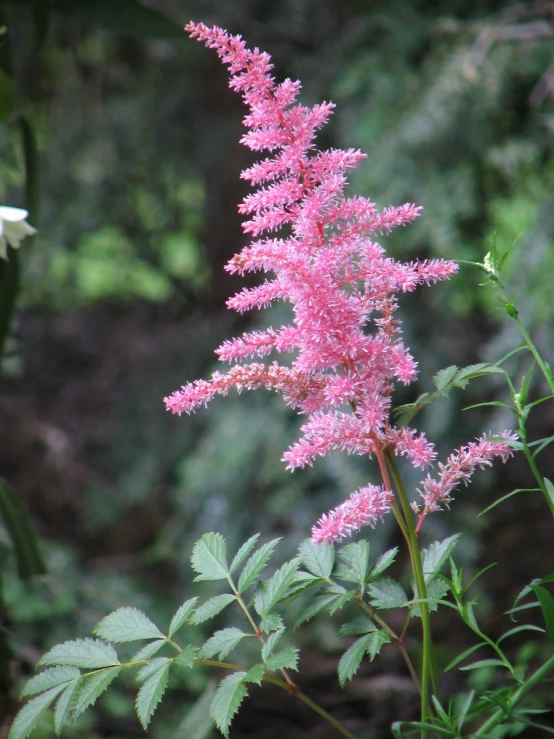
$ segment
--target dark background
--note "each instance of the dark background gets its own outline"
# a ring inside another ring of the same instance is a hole
[[[187,38],[181,27],[190,19],[219,24],[272,54],[277,78],[301,78],[305,103],[333,99],[338,110],[319,139],[320,146],[361,147],[369,156],[352,178],[352,189],[384,206],[409,201],[425,206],[420,222],[383,240],[394,257],[482,260],[494,234],[502,250],[521,238],[505,274],[525,322],[546,358],[552,360],[554,191],[553,3],[320,0],[152,0],[4,1],[0,3],[0,55],[0,203],[27,208],[40,235],[23,243],[20,252],[21,279],[0,378],[0,473],[18,494],[38,534],[49,574],[20,580],[7,537],[0,532],[3,620],[13,652],[3,676],[6,686],[3,737],[17,707],[17,690],[43,651],[61,640],[85,636],[110,609],[133,604],[164,625],[178,604],[191,595],[189,558],[194,541],[207,530],[223,531],[233,548],[255,531],[285,537],[279,557],[290,556],[318,517],[374,474],[369,463],[339,455],[318,462],[313,469],[291,475],[278,460],[297,433],[298,421],[276,398],[262,393],[224,398],[192,417],[175,418],[164,412],[162,398],[185,382],[206,375],[216,366],[213,350],[226,336],[279,321],[279,309],[241,318],[225,311],[225,300],[243,284],[223,271],[223,264],[245,243],[236,208],[246,189],[238,173],[251,162],[251,153],[239,145],[243,110],[214,54]],[[478,474],[472,487],[459,493],[450,513],[431,516],[422,535],[429,540],[462,530],[458,558],[471,572],[492,561],[499,563],[482,581],[481,616],[493,635],[506,625],[502,615],[525,583],[552,568],[552,538],[546,505],[538,495],[516,496],[489,516],[476,519],[478,511],[515,487],[532,487],[524,464],[515,460],[505,468]],[[431,387],[431,376],[442,367],[498,359],[521,340],[476,271],[465,266],[449,284],[421,290],[400,303],[406,339],[421,367],[420,381],[397,397],[405,403]],[[304,647],[302,686],[363,735],[379,736],[392,719],[411,716],[413,696],[395,656],[366,669],[345,694],[338,690],[334,670],[344,644],[333,625],[318,623],[298,640]],[[463,407],[506,394],[502,384],[491,379],[430,407],[419,422],[445,454],[487,429],[499,430],[514,424],[508,412],[487,409],[459,413]],[[240,715],[232,736],[327,736],[286,698],[260,692]],[[137,738],[143,734],[132,710],[132,682],[121,681],[66,736]],[[184,736],[181,722],[211,676],[193,672],[176,685],[152,723],[151,736],[161,739]],[[466,639],[438,619],[437,632],[445,655]],[[534,439],[553,433],[548,411],[538,410],[529,421]],[[397,539],[387,523],[369,535],[374,554]],[[545,457],[541,471],[552,478],[554,465]],[[527,366],[523,359],[511,367],[518,378]],[[52,736],[48,721],[35,735]]]

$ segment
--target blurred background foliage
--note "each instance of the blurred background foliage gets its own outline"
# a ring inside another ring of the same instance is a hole
[[[332,99],[338,108],[319,145],[363,148],[369,157],[352,178],[352,189],[383,206],[411,201],[426,208],[418,224],[392,234],[384,243],[396,258],[482,259],[494,232],[502,249],[520,240],[507,272],[524,319],[548,359],[551,348],[554,209],[554,4],[493,1],[245,0],[1,0],[0,11],[0,203],[26,208],[39,234],[1,267],[3,317],[16,305],[6,337],[0,379],[0,472],[17,493],[39,536],[47,574],[20,579],[8,533],[0,531],[4,641],[1,646],[4,728],[17,707],[17,688],[42,651],[58,641],[84,635],[110,608],[134,604],[162,623],[189,593],[192,542],[207,530],[222,530],[233,546],[255,531],[287,536],[282,555],[290,554],[318,516],[371,476],[370,463],[337,455],[291,477],[279,459],[297,432],[298,422],[274,397],[257,394],[219,400],[192,418],[172,418],[163,410],[162,397],[214,368],[213,348],[235,332],[280,321],[280,309],[247,318],[227,314],[224,301],[243,284],[223,271],[224,262],[244,243],[236,208],[246,189],[238,174],[252,159],[239,145],[242,110],[215,55],[192,43],[180,29],[189,18],[222,25],[273,55],[276,77],[302,78],[304,102]],[[497,359],[518,340],[473,271],[466,268],[449,284],[422,291],[402,301],[406,338],[422,368],[420,384],[398,394],[403,403],[430,387],[430,375],[445,365]],[[540,500],[529,499],[526,516],[508,503],[493,521],[473,518],[483,503],[517,485],[518,467],[481,475],[447,515],[428,520],[428,537],[465,530],[463,554],[469,567],[477,565],[486,541],[518,561],[489,582],[492,612],[502,610],[534,571],[537,555],[521,549],[532,525],[536,542],[548,541]],[[487,428],[503,428],[511,419],[475,411],[459,417],[460,408],[499,392],[492,381],[431,407],[420,422],[445,452]],[[124,682],[67,736],[142,736]],[[194,673],[153,724],[153,737],[194,736],[180,721],[206,683]],[[387,525],[370,534],[375,552],[389,537]],[[315,641],[333,646],[328,630],[316,633]],[[549,421],[538,414],[537,433]]]

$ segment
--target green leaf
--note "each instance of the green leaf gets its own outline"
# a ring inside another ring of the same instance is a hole
[[[273,650],[274,650],[286,629],[282,628],[269,635],[266,643],[262,646],[261,655],[263,661],[267,660]]]
[[[149,659],[155,655],[168,642],[164,639],[154,641],[150,642],[145,645],[132,657],[131,662],[138,662]]]
[[[46,670],[36,675],[27,682],[21,693],[21,698],[43,692],[58,685],[78,679],[82,675],[77,668],[69,666],[58,666]]]
[[[341,686],[344,687],[346,681],[351,679],[356,673],[366,652],[367,645],[371,635],[366,635],[355,641],[347,650],[340,659],[338,667],[338,675]]]
[[[40,717],[58,695],[63,692],[66,688],[65,684],[61,684],[37,696],[28,702],[17,714],[8,734],[8,739],[26,739],[34,728]]]
[[[204,622],[214,617],[230,604],[236,601],[236,596],[232,594],[220,594],[209,599],[199,607],[190,618],[190,623],[196,625]]]
[[[258,533],[249,538],[240,548],[234,558],[229,569],[231,574],[243,563],[246,558],[250,553],[256,544],[259,538],[260,534]]]
[[[120,665],[115,649],[111,645],[97,639],[86,638],[64,642],[55,646],[39,660],[38,665],[66,665],[90,669],[96,669]]]
[[[93,629],[93,634],[109,642],[120,643],[146,639],[158,639],[165,636],[154,623],[141,611],[133,607],[122,607],[111,613],[102,619]]]
[[[328,579],[332,572],[334,561],[334,549],[333,545],[328,543],[314,544],[308,539],[303,541],[300,545],[298,554],[302,563],[310,573],[319,578]]]
[[[305,609],[301,612],[294,625],[294,629],[298,628],[301,624],[310,620],[322,610],[327,609],[331,615],[342,607],[354,597],[356,591],[348,591],[340,585],[336,585],[332,588],[332,592],[327,592],[321,595],[317,595],[313,602]]]
[[[177,632],[190,618],[195,607],[198,597],[194,597],[189,599],[182,604],[172,618],[169,628],[168,635],[171,639]]]
[[[61,694],[56,704],[54,712],[54,725],[56,736],[60,735],[64,724],[70,720],[74,694],[80,687],[80,680],[76,680],[68,685]]]
[[[284,628],[284,623],[282,618],[279,614],[275,613],[271,613],[261,620],[259,625],[260,629],[264,634],[268,634],[274,631]]]
[[[554,600],[548,591],[544,587],[537,585],[532,585],[530,586],[538,598],[545,622],[547,633],[552,646],[554,647]]]
[[[80,0],[76,3],[72,0],[59,0],[56,4],[56,10],[78,18],[89,24],[103,28],[113,33],[118,33],[128,36],[134,36],[142,38],[163,38],[181,40],[183,36],[181,26],[155,9],[147,7],[134,0],[119,0],[114,4],[113,0]]]
[[[275,671],[285,669],[297,670],[298,656],[299,652],[298,648],[288,647],[277,652],[270,657],[265,662],[266,671]]]
[[[97,699],[107,688],[120,672],[121,667],[114,667],[101,672],[85,675],[80,682],[80,687],[73,705],[73,718],[75,718],[85,711],[90,705],[94,704]]]
[[[554,485],[547,477],[543,478],[546,490],[549,498],[552,504],[554,504]]]
[[[386,577],[375,581],[369,585],[370,600],[372,607],[386,609],[402,607],[405,606],[408,600],[406,593],[400,584],[391,578]]]
[[[206,658],[210,658],[217,654],[219,660],[224,659],[240,642],[247,634],[238,628],[230,627],[215,632],[213,636],[207,640],[201,648],[200,653],[201,657]]]
[[[149,677],[142,685],[137,695],[135,703],[136,713],[145,731],[146,730],[152,716],[164,693],[167,686],[171,662],[169,659],[166,664],[160,666],[160,668]]]
[[[373,622],[366,616],[359,616],[351,621],[340,626],[339,633],[343,636],[352,636],[374,632],[378,629]]]
[[[211,704],[210,714],[214,722],[225,737],[228,737],[228,733],[231,722],[242,702],[247,694],[247,690],[244,684],[244,679],[248,673],[241,671],[232,674],[223,679],[220,683]]]
[[[423,571],[425,576],[425,581],[428,585],[432,579],[437,575],[443,564],[447,561],[461,535],[457,534],[441,541],[433,542],[430,546],[423,550],[421,554]]]
[[[257,591],[254,598],[254,607],[259,615],[263,617],[279,602],[292,583],[297,570],[300,563],[298,557],[282,565],[271,577],[268,581],[264,583],[264,587]]]
[[[222,534],[212,532],[203,535],[199,541],[194,546],[191,558],[191,565],[194,571],[200,573],[194,578],[194,582],[206,580],[217,580],[226,579],[229,571],[226,556],[226,544]]]
[[[446,394],[448,387],[452,382],[458,371],[458,366],[452,365],[441,370],[432,378],[435,385],[440,393]]]
[[[498,666],[502,667],[507,668],[507,665],[502,661],[498,659],[485,659],[460,668],[458,668],[462,671],[468,671],[485,667],[498,667]]]
[[[450,588],[448,582],[441,578],[433,578],[426,586],[426,590],[427,596],[426,601],[430,612],[435,612],[438,608],[439,603],[448,592]],[[412,617],[421,617],[421,612],[420,603],[417,602],[413,604]],[[411,583],[414,590],[414,599],[417,599],[415,584]]]
[[[141,668],[137,674],[136,679],[138,683],[143,683],[151,677],[155,673],[163,669],[167,665],[173,661],[169,658],[165,657],[158,657],[153,659]]]
[[[178,656],[174,661],[175,664],[181,667],[186,668],[192,668],[199,652],[198,648],[190,644],[185,646]]]
[[[246,674],[244,678],[244,682],[248,682],[253,683],[260,685],[262,684],[263,678],[265,671],[263,664],[256,664],[251,667]]]
[[[339,560],[339,564],[335,573],[336,577],[347,582],[363,583],[367,575],[369,559],[369,544],[365,539],[358,542],[349,544],[341,548],[338,553]]]
[[[19,497],[13,489],[4,479],[0,477],[0,512],[4,520],[5,525],[12,542],[16,559],[19,578],[26,579],[37,574],[46,574],[46,568],[40,553],[35,533],[22,505]]]
[[[265,567],[275,548],[281,539],[277,538],[265,544],[253,554],[251,558],[247,561],[239,579],[238,588],[239,595],[245,592],[256,580]]]
[[[381,555],[379,557],[374,565],[371,569],[370,575],[372,579],[377,576],[383,572],[391,566],[395,559],[397,555],[398,551],[398,547],[394,547]]]

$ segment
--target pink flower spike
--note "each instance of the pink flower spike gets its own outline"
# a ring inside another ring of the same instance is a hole
[[[350,536],[355,532],[366,526],[374,526],[378,519],[390,510],[390,505],[392,498],[392,493],[370,484],[350,494],[348,499],[327,514],[323,514],[312,530],[311,541],[315,544],[326,542],[331,543],[339,541]]]
[[[439,463],[439,474],[435,479],[428,475],[422,483],[422,487],[419,491],[423,501],[423,507],[419,514],[418,531],[426,515],[431,512],[441,510],[443,506],[448,507],[451,500],[451,493],[459,483],[468,484],[473,474],[477,468],[483,469],[488,466],[492,466],[492,460],[497,456],[505,463],[514,453],[514,446],[508,442],[517,442],[518,438],[515,434],[506,431],[496,435],[486,434],[456,451],[450,456],[445,464]]]

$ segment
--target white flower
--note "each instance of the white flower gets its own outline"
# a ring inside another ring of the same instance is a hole
[[[25,221],[29,213],[25,210],[8,206],[0,206],[0,258],[7,259],[7,248],[8,244],[15,249],[19,248],[21,241],[27,236],[36,233],[36,230]]]

